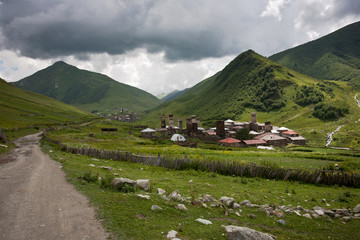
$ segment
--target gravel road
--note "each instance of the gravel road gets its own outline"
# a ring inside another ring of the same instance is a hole
[[[26,136],[16,141],[17,148],[13,150],[9,153],[11,158],[16,160],[6,164],[0,165],[0,239],[9,240],[35,239],[37,240],[44,239],[48,240],[67,239],[85,240],[94,239],[107,239],[108,235],[104,230],[99,220],[96,219],[94,211],[88,204],[87,198],[76,191],[72,185],[66,182],[64,173],[60,168],[61,165],[42,152],[39,145],[40,133]]]

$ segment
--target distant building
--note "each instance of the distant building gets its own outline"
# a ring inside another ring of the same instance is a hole
[[[255,137],[254,136],[254,140],[260,140],[258,139],[264,140],[267,144],[269,146],[280,147],[285,146],[289,143],[288,142],[287,138],[282,137],[278,135],[269,132],[265,132],[267,133],[264,133]]]
[[[298,145],[306,145],[307,141],[304,137],[300,136],[296,137],[289,137],[289,139],[290,143]]]
[[[240,144],[241,142],[242,141],[234,138],[225,138],[227,139],[223,139],[218,141],[220,145],[222,145],[232,147],[239,147],[242,145]]]
[[[266,146],[268,144],[265,141],[260,139],[261,140],[243,140],[245,146],[248,147]]]
[[[141,131],[141,137],[144,138],[154,138],[157,136],[155,135],[156,131],[155,130],[150,128],[147,128]]]

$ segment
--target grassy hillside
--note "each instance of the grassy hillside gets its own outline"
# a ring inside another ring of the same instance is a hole
[[[186,88],[186,89],[179,91],[181,90],[176,90],[168,94],[161,99],[163,102],[170,101],[183,95],[189,88]]]
[[[360,22],[356,22],[321,38],[274,55],[268,58],[280,64],[313,77],[320,79],[337,80],[347,81],[354,87],[360,89]]]
[[[259,122],[271,121],[274,125],[285,126],[301,132],[306,137],[310,140],[310,144],[321,146],[325,145],[327,133],[332,132],[338,125],[346,125],[349,130],[345,135],[350,137],[335,139],[334,145],[338,140],[338,146],[348,146],[353,139],[360,138],[358,125],[353,123],[360,118],[360,109],[353,98],[355,94],[345,82],[324,81],[312,78],[277,64],[251,51],[243,52],[220,72],[196,85],[180,97],[172,101],[166,102],[151,111],[144,120],[152,127],[160,127],[160,117],[162,113],[175,115],[175,118],[180,117],[184,119],[194,114],[200,117],[202,125],[207,127],[214,126],[216,120],[228,118],[241,121],[249,121],[251,112],[256,111]],[[333,112],[334,116],[323,116],[324,118],[314,116],[315,109],[324,105],[321,114]],[[348,109],[341,115],[337,107]]]
[[[24,128],[36,125],[50,125],[84,120],[94,116],[84,111],[80,110],[75,107],[65,104],[49,97],[17,88],[5,82],[4,80],[0,79],[0,128],[5,129]]]
[[[13,83],[16,86],[26,90],[43,94],[88,111],[96,111],[113,110],[117,108],[125,108],[140,111],[153,107],[159,104],[161,101],[154,96],[142,90],[118,82],[105,75],[93,72],[82,70],[62,62],[58,62],[53,65],[17,82]]]

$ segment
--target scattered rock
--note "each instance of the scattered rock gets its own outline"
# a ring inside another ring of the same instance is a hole
[[[300,212],[297,210],[292,211],[296,214],[296,215],[301,216]]]
[[[6,135],[3,133],[1,129],[0,130],[0,143],[6,143],[7,141]]]
[[[208,220],[200,218],[199,218],[194,221],[196,221],[206,225],[212,224],[212,222]]]
[[[162,195],[166,193],[166,191],[160,188],[157,188],[157,191],[158,195]]]
[[[276,221],[278,222],[278,223],[284,226],[286,225],[285,221],[282,219]]]
[[[124,184],[128,184],[134,187],[136,187],[136,182],[133,180],[125,178],[114,178],[112,182],[112,185],[116,188],[122,187]]]
[[[94,167],[96,166],[94,164],[90,164],[87,166]]]
[[[228,240],[237,240],[241,239],[252,240],[273,240],[276,238],[275,237],[269,234],[257,231],[256,230],[244,227],[241,227],[229,225],[230,226],[225,226],[225,229],[227,233],[227,236]]]
[[[311,220],[312,218],[310,214],[308,213],[307,213],[303,215],[302,216]]]
[[[232,207],[234,203],[234,198],[228,197],[221,197],[219,200],[220,202],[229,207]]]
[[[354,213],[354,217],[360,217],[360,213],[356,213],[355,215]]]
[[[326,203],[326,199],[323,198],[322,201],[324,203]]]
[[[184,202],[185,200],[185,198],[181,196],[178,190],[176,190],[172,192],[169,196],[170,199],[172,200]]]
[[[315,213],[311,215],[316,219],[320,218],[319,217],[319,215]]]
[[[177,234],[178,233],[174,230],[172,230],[168,232],[166,238],[168,239],[172,239],[176,238]]]
[[[351,217],[349,216],[345,216],[344,215],[343,220],[347,222],[351,220]]]
[[[192,183],[193,181],[194,180],[189,180],[188,183]]]
[[[325,214],[333,218],[334,218],[336,214],[334,214],[336,213],[330,210],[325,210],[324,213]]]
[[[324,211],[322,210],[314,210],[314,211],[317,215],[322,216],[324,215]]]
[[[252,214],[251,214],[246,215],[250,218],[256,218],[256,215]]]
[[[275,210],[273,211],[273,215],[274,215],[279,218],[281,218],[285,216],[283,212],[280,210]]]
[[[250,206],[251,204],[252,203],[248,200],[245,200],[241,202],[240,205]]]
[[[236,203],[234,203],[233,206],[234,209],[236,209],[240,208],[240,204]]]
[[[348,209],[336,209],[334,210],[336,214],[339,214],[345,216],[350,216],[350,213]]]
[[[207,194],[206,193],[202,199],[203,202],[214,202],[215,200],[211,195]]]
[[[164,210],[162,208],[157,205],[153,205],[151,208],[151,210],[155,211],[160,210]]]
[[[137,194],[138,197],[149,200],[151,197],[148,195]]]
[[[115,173],[112,175],[119,176],[119,173]]]
[[[150,192],[150,180],[144,179],[140,179],[135,181],[136,182],[136,186],[141,189],[148,192],[149,190]]]
[[[98,167],[106,170],[111,171],[113,170],[112,167],[106,166],[100,166]]]
[[[356,205],[356,206],[353,210],[354,213],[360,213],[360,204]]]
[[[167,201],[171,201],[170,200],[167,196],[163,195],[160,195],[161,198]]]
[[[178,205],[174,207],[177,209],[187,211],[188,210],[184,204],[178,204]]]
[[[203,203],[202,205],[204,208],[208,208],[207,204]]]
[[[99,159],[93,158],[91,159],[94,161],[99,161]]]

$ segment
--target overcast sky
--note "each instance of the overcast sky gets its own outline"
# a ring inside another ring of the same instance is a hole
[[[84,69],[105,74],[120,82],[134,86],[154,94],[190,87],[220,70],[241,52],[251,49],[262,55],[267,56],[320,37],[349,24],[360,20],[360,0],[354,0],[179,0],[0,0],[0,77],[8,81],[17,81],[60,60]]]

